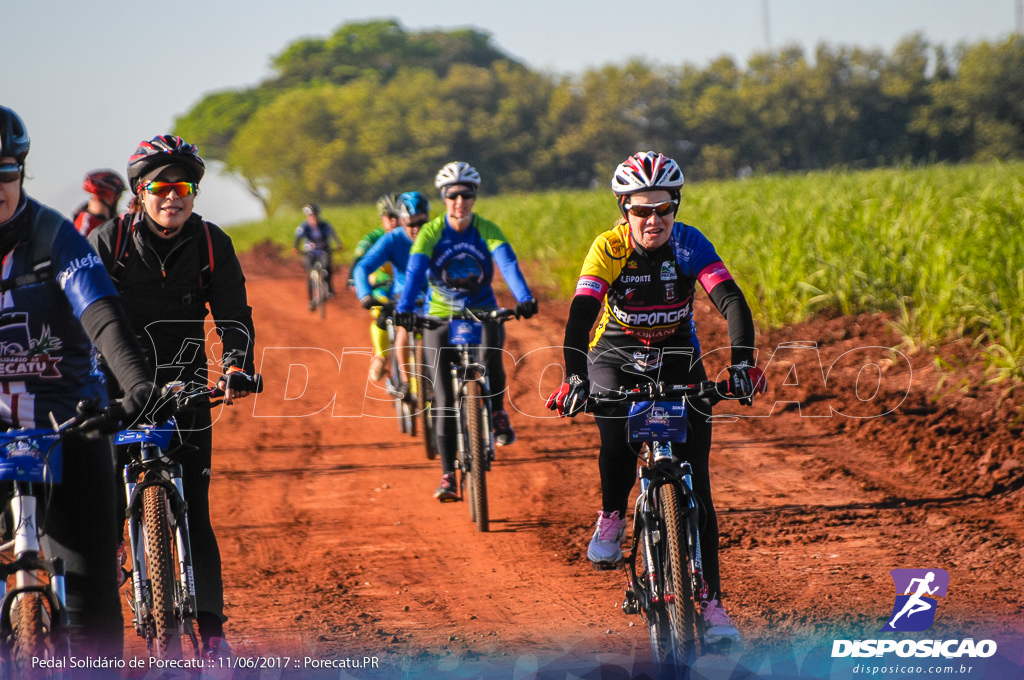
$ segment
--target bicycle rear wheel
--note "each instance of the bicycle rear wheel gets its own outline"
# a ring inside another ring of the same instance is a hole
[[[487,449],[484,440],[483,418],[486,412],[481,396],[480,382],[470,381],[465,384],[465,406],[467,430],[468,466],[468,497],[472,520],[476,522],[478,531],[486,533],[489,529],[489,517],[486,481]]]
[[[148,641],[151,653],[160,659],[177,659],[182,657],[181,632],[175,610],[175,576],[174,557],[172,549],[166,490],[159,486],[150,486],[144,490],[142,514],[142,528],[148,571],[150,577],[152,628],[153,637]]]
[[[416,404],[421,420],[426,456],[430,461],[437,458],[437,448],[434,436],[434,429],[431,417],[431,396],[428,382],[421,374],[423,365],[422,346],[418,341],[415,350],[417,379]]]
[[[678,678],[691,665],[698,654],[702,652],[702,619],[699,614],[690,571],[692,567],[687,546],[686,524],[681,509],[679,489],[670,483],[658,489],[658,501],[659,511],[664,523],[664,548],[661,552],[665,611],[667,615],[666,656],[667,665],[676,670]]]

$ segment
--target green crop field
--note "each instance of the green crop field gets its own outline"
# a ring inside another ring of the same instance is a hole
[[[889,311],[908,346],[925,346],[956,337],[972,338],[985,348],[996,377],[1024,377],[1024,165],[1017,163],[845,172],[827,172],[686,185],[678,218],[706,233],[746,293],[758,322],[774,327],[803,320],[822,310],[850,313]],[[493,196],[482,193],[476,210],[502,226],[516,250],[532,285],[542,296],[570,296],[583,259],[595,235],[613,225],[618,213],[609,189],[592,191]],[[301,216],[296,212],[262,222],[235,226],[230,231],[240,251],[267,238],[287,245]],[[377,222],[371,205],[325,208],[325,217],[337,227],[348,249]]]

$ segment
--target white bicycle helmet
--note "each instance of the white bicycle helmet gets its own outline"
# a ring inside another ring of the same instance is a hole
[[[454,161],[448,163],[440,169],[435,178],[435,187],[440,190],[441,196],[444,199],[447,187],[455,185],[471,185],[476,188],[479,188],[481,181],[478,171],[467,163],[459,161]]]
[[[611,183],[612,190],[619,197],[639,192],[660,189],[666,190],[677,199],[684,182],[683,174],[676,162],[660,153],[650,151],[636,153],[628,158],[616,168]]]

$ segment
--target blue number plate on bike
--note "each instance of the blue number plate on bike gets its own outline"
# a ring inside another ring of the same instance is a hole
[[[114,439],[114,445],[125,445],[137,443],[151,443],[163,450],[169,449],[176,427],[176,423],[173,418],[158,428],[131,429],[118,432]]]
[[[685,442],[687,435],[687,417],[685,401],[645,401],[631,404],[628,419],[628,428],[630,442],[647,442],[651,441],[668,442]]]
[[[479,345],[482,341],[483,323],[469,320],[457,319],[451,321],[449,325],[449,343],[456,346],[463,345]]]
[[[59,484],[62,474],[62,455],[60,435],[48,429],[34,429],[0,433],[0,479],[36,482],[51,481]]]

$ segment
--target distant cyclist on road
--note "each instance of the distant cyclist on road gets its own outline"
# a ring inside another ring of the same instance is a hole
[[[309,308],[312,312],[317,307],[313,297],[312,285],[309,281],[309,273],[313,268],[318,258],[322,259],[327,275],[328,292],[330,296],[334,296],[333,279],[333,260],[332,253],[335,247],[340,251],[343,247],[342,243],[331,224],[320,218],[320,208],[315,204],[308,204],[303,207],[305,219],[296,229],[294,238],[293,249],[297,252],[302,252],[304,260],[304,266],[307,276],[307,286],[309,298]]]
[[[767,386],[762,371],[754,365],[754,324],[745,297],[707,238],[693,227],[676,220],[684,176],[675,161],[655,151],[633,154],[616,168],[611,184],[622,216],[617,225],[596,238],[584,262],[569,312],[564,339],[565,383],[548,399],[547,406],[568,417],[581,412],[592,386],[598,391],[661,382],[687,385],[707,379],[692,319],[696,285],[700,284],[714,305],[727,318],[731,349],[730,391],[746,405]],[[599,465],[603,500],[587,555],[596,564],[615,564],[621,560],[628,499],[636,478],[636,455],[627,438],[625,423],[628,406],[603,406],[594,414],[601,438]],[[690,435],[686,444],[672,444],[673,456],[691,463],[693,487],[704,513],[701,543],[705,579],[712,597],[702,608],[707,625],[706,642],[711,643],[726,639],[738,641],[739,635],[721,604],[717,520],[712,499],[709,470],[712,426],[708,415],[689,410]],[[592,343],[589,332],[601,316]]]
[[[374,303],[367,304],[359,294],[361,304],[366,308],[371,310],[370,336],[374,354],[371,364],[370,377],[375,383],[383,377],[387,368],[385,354],[389,346],[389,341],[386,330],[379,327],[376,322],[381,310],[374,305],[388,305],[393,302],[391,289],[394,275],[392,264],[385,263],[369,275],[370,290]],[[396,194],[384,194],[377,200],[377,210],[381,224],[363,236],[355,248],[349,281],[350,286],[355,286],[354,271],[361,260],[380,238],[394,230],[398,223],[398,203]]]
[[[377,305],[388,304],[375,293],[373,282],[374,272],[379,272],[385,264],[390,264],[394,271],[394,279],[390,290],[389,301],[400,298],[406,283],[406,272],[411,248],[422,226],[429,220],[430,204],[426,196],[417,191],[402,193],[397,200],[398,220],[401,228],[392,230],[382,235],[356,264],[353,271],[353,279],[357,294],[363,307],[369,309]],[[399,325],[395,327],[395,349],[401,358],[408,356],[410,342],[407,330]],[[403,375],[394,377],[403,398],[409,394],[408,385],[409,381],[404,364],[400,360],[399,365]],[[426,296],[425,288],[419,297],[421,306]]]
[[[82,188],[91,195],[90,199],[75,210],[73,218],[75,227],[83,236],[87,236],[97,227],[117,215],[117,208],[126,186],[120,175],[111,170],[95,170],[86,176]]]
[[[418,291],[429,282],[430,292],[429,314],[445,319],[464,310],[484,312],[496,309],[497,303],[492,284],[496,264],[517,301],[516,314],[527,319],[538,311],[538,306],[520,270],[515,252],[498,225],[474,213],[475,200],[481,181],[478,171],[465,162],[449,162],[438,173],[434,182],[445,202],[445,214],[425,224],[413,244],[406,274],[406,284],[396,309],[396,322],[411,330],[415,322]],[[435,356],[433,384],[435,400],[432,404],[443,475],[434,497],[443,502],[458,499],[458,492],[455,477],[456,421],[450,409],[454,402],[451,383],[447,376],[447,368],[457,357],[456,349],[448,343],[448,323],[423,333],[424,360]],[[499,446],[513,444],[516,436],[504,407],[506,379],[502,358],[505,335],[503,324],[488,321],[484,325],[482,346],[490,383],[494,439]]]

